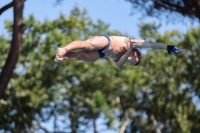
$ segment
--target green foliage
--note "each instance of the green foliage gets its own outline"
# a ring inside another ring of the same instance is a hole
[[[138,12],[142,14],[142,17],[150,17],[148,16],[159,18],[159,19],[166,18],[168,22],[170,21],[174,23],[175,22],[177,21],[184,22],[184,20],[187,20],[187,22],[189,17],[192,23],[195,20],[200,20],[200,16],[199,15],[200,13],[198,9],[200,8],[200,6],[198,3],[199,1],[180,0],[157,1],[153,0],[125,0],[130,3],[132,7],[132,13],[134,14]],[[182,19],[182,17],[186,18],[188,19]]]
[[[145,61],[143,65],[145,70],[142,71],[142,77],[147,81],[141,87],[140,96],[138,100],[138,103],[136,108],[137,112],[143,112],[143,117],[137,117],[133,116],[133,121],[130,126],[131,131],[127,129],[127,132],[132,132],[136,131],[145,132],[154,132],[157,130],[161,130],[161,132],[177,132],[185,133],[192,132],[197,132],[200,127],[196,123],[200,121],[199,117],[195,116],[200,112],[196,107],[200,104],[197,102],[193,102],[194,95],[199,100],[199,90],[197,86],[199,86],[199,82],[196,80],[199,78],[198,71],[199,62],[198,60],[199,56],[197,51],[199,51],[200,38],[199,34],[200,28],[190,29],[187,34],[184,35],[175,30],[166,32],[162,35],[158,33],[154,34],[157,30],[154,24],[143,24],[141,27],[141,34],[145,38],[150,40],[153,39],[158,42],[162,42],[166,44],[174,45],[179,47],[186,48],[186,52],[180,54],[174,55],[170,55],[165,51],[154,51],[150,49],[147,55],[143,57]],[[147,125],[152,124],[154,128],[148,128]],[[147,119],[143,118],[147,115]],[[134,122],[137,121],[138,123]]]
[[[190,29],[187,34],[183,35],[177,31],[167,31],[162,35],[158,33],[159,26],[152,24],[140,24],[141,36],[148,40],[161,42],[188,49],[185,53],[176,55],[169,55],[167,51],[149,50],[143,57],[142,65],[134,67],[127,64],[120,69],[116,69],[110,60],[104,59],[100,59],[94,63],[87,63],[79,61],[64,61],[57,63],[53,62],[57,47],[61,47],[74,40],[83,40],[93,35],[105,34],[110,35],[123,35],[118,31],[110,31],[109,26],[100,20],[95,23],[87,15],[87,10],[80,11],[76,6],[67,18],[61,13],[57,20],[40,22],[33,15],[23,22],[28,26],[23,36],[23,42],[19,60],[3,99],[0,102],[0,130],[14,132],[36,132],[40,131],[49,132],[47,128],[42,126],[44,122],[53,121],[53,132],[86,132],[88,126],[89,126],[99,118],[105,117],[104,121],[107,128],[117,127],[113,123],[118,123],[122,125],[127,116],[131,121],[125,132],[155,132],[160,129],[163,133],[180,132],[197,132],[200,130],[199,121],[200,123],[199,111],[193,101],[193,95],[199,98],[199,84],[198,79],[200,79],[198,72],[199,66],[199,53],[198,55],[200,41],[199,34],[200,29]],[[4,64],[10,48],[10,40],[2,36],[0,39],[1,46],[0,53],[0,69]],[[10,21],[5,23],[9,33],[12,28]]]

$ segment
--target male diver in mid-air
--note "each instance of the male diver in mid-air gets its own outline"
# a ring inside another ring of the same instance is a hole
[[[99,59],[100,58],[106,57],[113,61],[115,66],[119,68],[126,62],[130,64],[131,65],[136,65],[140,62],[141,58],[141,54],[139,50],[136,48],[146,48],[161,49],[165,49],[170,53],[172,52],[177,53],[185,51],[184,49],[179,48],[175,46],[165,44],[156,42],[149,42],[144,40],[130,39],[128,37],[120,36],[95,36],[92,38],[88,39],[84,41],[77,40],[72,42],[68,44],[64,47],[62,48],[58,48],[57,51],[56,56],[54,60],[55,61],[57,62],[63,60],[82,60],[88,62],[93,62]],[[80,48],[80,51],[76,52],[72,51],[75,50]]]

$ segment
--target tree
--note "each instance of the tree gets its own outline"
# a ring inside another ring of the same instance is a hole
[[[18,60],[19,55],[20,51],[20,47],[22,43],[22,39],[23,31],[25,30],[25,26],[23,23],[23,9],[25,0],[13,0],[13,1],[9,3],[1,8],[0,9],[0,15],[8,9],[13,7],[13,19],[14,17],[12,33],[13,34],[12,38],[10,51],[5,63],[5,64],[2,69],[0,75],[0,99],[2,98],[6,89],[13,72],[13,71]],[[57,3],[60,3],[60,1],[58,0]]]
[[[11,77],[16,64],[19,56],[20,48],[22,41],[22,37],[24,29],[23,20],[23,12],[24,0],[13,0],[12,2],[5,6],[0,9],[0,14],[1,14],[5,11],[11,7],[13,7],[14,17],[12,36],[11,46],[10,51],[7,58],[4,66],[1,71],[0,78],[0,99],[2,98],[6,89],[8,84]]]
[[[105,24],[100,20],[95,24],[87,15],[85,10],[81,12],[77,7],[71,11],[71,15],[67,18],[61,14],[57,20],[51,21],[46,20],[44,23],[39,22],[31,15],[28,20],[24,20],[26,27],[23,37],[23,45],[20,47],[21,51],[21,55],[18,62],[3,99],[2,98],[0,108],[1,112],[0,129],[5,131],[18,132],[32,132],[39,131],[50,132],[42,126],[41,122],[46,122],[53,118],[54,122],[53,129],[56,133],[64,130],[57,124],[61,122],[72,132],[82,131],[81,125],[87,126],[90,120],[94,122],[94,131],[95,129],[95,123],[101,112],[101,106],[105,112],[108,111],[108,107],[102,99],[101,92],[98,92],[96,88],[98,81],[98,79],[94,80],[89,85],[87,80],[92,80],[91,78],[100,76],[110,78],[110,73],[104,74],[100,66],[102,66],[100,62],[96,64],[96,69],[93,64],[89,65],[81,62],[71,62],[70,65],[66,62],[58,64],[52,61],[54,60],[56,48],[76,39],[85,39],[94,34],[99,34],[103,33],[116,35],[120,35],[120,33],[116,31],[109,31],[108,28],[110,26]],[[0,38],[1,44],[6,45],[1,49],[0,49],[3,56],[1,56],[1,67],[2,67],[8,51],[9,51],[9,40],[2,37]],[[11,34],[12,32],[12,23],[7,21],[6,23],[6,27]],[[102,75],[94,75],[97,67],[101,70],[97,73]],[[102,86],[103,82],[108,83],[108,80],[104,79],[101,85],[99,82],[98,86]],[[61,117],[67,119],[61,120],[57,120]],[[86,91],[88,85],[90,93]],[[89,86],[93,86],[94,92]],[[111,65],[107,64],[104,68]],[[86,86],[85,89],[81,86]]]
[[[177,19],[177,13],[178,13],[184,16],[184,17],[188,17],[192,19],[196,19],[200,20],[200,7],[199,0],[125,0],[132,4],[133,14],[135,11],[135,9],[139,9],[137,10],[141,11],[147,15],[152,16],[160,17],[163,16],[163,13],[167,13],[167,16],[173,20],[173,22],[176,17]],[[172,14],[173,12],[174,16],[172,18]]]
[[[126,131],[127,133],[134,132],[145,132],[180,133],[197,132],[200,128],[200,127],[197,123],[200,121],[199,117],[194,117],[200,112],[198,108],[199,104],[199,101],[193,102],[194,95],[198,100],[200,97],[198,88],[199,84],[195,79],[199,79],[199,74],[197,74],[199,63],[197,54],[199,50],[199,43],[200,37],[198,36],[200,28],[192,28],[184,35],[175,30],[170,32],[165,32],[164,35],[159,34],[157,30],[159,26],[157,26],[154,24],[141,24],[141,36],[147,40],[154,40],[158,42],[163,42],[169,44],[176,45],[187,49],[186,53],[174,56],[166,53],[164,55],[163,51],[157,51],[149,50],[148,55],[144,57],[145,62],[144,65],[144,69],[147,69],[142,71],[142,79],[145,79],[146,83],[142,84],[139,95],[137,97],[137,103],[134,107],[137,115],[129,116],[132,121]],[[127,104],[130,102],[128,100],[124,102]]]
[[[76,61],[65,61],[57,63],[53,62],[55,56],[56,48],[77,39],[83,40],[94,34],[123,35],[117,31],[110,31],[109,26],[100,20],[95,23],[87,15],[87,10],[80,11],[76,6],[67,18],[61,13],[58,19],[52,21],[46,20],[43,22],[37,21],[33,15],[23,22],[27,26],[23,36],[23,45],[20,46],[21,55],[12,76],[4,96],[0,101],[0,131],[11,132],[51,132],[42,124],[52,120],[52,132],[87,132],[88,127],[92,126],[95,133],[99,132],[97,124],[97,119],[103,117],[104,123],[100,123],[107,128],[105,129],[113,128],[113,124],[118,123],[116,131],[127,132],[161,132],[165,133],[174,132],[197,132],[200,130],[199,121],[199,111],[195,102],[193,102],[193,94],[199,99],[199,76],[198,72],[199,66],[199,35],[198,37],[199,28],[190,29],[187,33],[183,34],[178,31],[166,31],[162,36],[158,31],[159,26],[152,24],[140,24],[141,36],[146,40],[162,42],[168,44],[176,45],[188,49],[185,54],[177,55],[169,54],[165,51],[148,50],[143,56],[142,66],[132,67],[127,64],[120,69],[116,69],[108,59],[101,59],[94,63],[88,63]],[[0,58],[0,69],[4,64],[10,48],[10,40],[2,36],[0,36],[0,43],[5,46],[0,49],[2,55]],[[6,27],[10,35],[12,35],[12,23],[7,20]]]

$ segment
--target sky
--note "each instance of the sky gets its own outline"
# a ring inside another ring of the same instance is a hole
[[[110,24],[110,28],[113,30],[117,30],[123,33],[127,33],[135,38],[140,39],[138,25],[141,21],[146,22],[151,22],[162,23],[162,26],[160,30],[161,33],[164,33],[164,31],[169,30],[178,29],[182,32],[186,32],[186,30],[192,25],[190,24],[171,24],[173,23],[166,24],[166,21],[161,21],[155,18],[148,17],[141,20],[142,16],[142,15],[135,11],[135,15],[130,15],[132,10],[131,11],[131,7],[130,3],[126,2],[124,1],[126,0],[65,0],[59,5],[55,6],[55,0],[27,0],[25,3],[23,15],[25,19],[26,18],[31,14],[33,14],[38,20],[43,21],[44,19],[48,19],[52,20],[58,18],[60,13],[61,12],[67,16],[68,16],[70,12],[74,7],[74,6],[78,6],[81,10],[82,9],[86,8],[88,10],[88,14],[95,22],[99,19],[103,20],[106,24]],[[13,8],[11,8],[3,13],[0,17],[0,35],[6,33],[6,32],[3,26],[4,24],[4,20],[8,19],[9,20],[13,20]],[[8,3],[12,1],[13,0],[1,0],[0,3],[0,7],[1,7]]]
[[[167,30],[171,30],[178,29],[182,32],[186,32],[193,24],[190,23],[186,24],[177,23],[175,24],[170,23],[168,24],[163,20],[161,21],[155,18],[147,18],[141,19],[143,14],[137,13],[136,12],[134,16],[129,15],[131,14],[131,5],[127,2],[124,1],[126,0],[65,0],[59,5],[55,6],[55,0],[26,0],[24,8],[24,13],[23,11],[24,18],[28,18],[29,15],[33,14],[38,20],[43,21],[46,19],[52,20],[58,18],[61,12],[67,17],[72,9],[76,6],[77,6],[81,9],[87,8],[88,12],[88,16],[90,16],[91,17],[93,21],[98,21],[96,20],[100,19],[107,24],[110,24],[110,28],[113,30],[117,30],[123,33],[127,33],[132,36],[138,39],[140,39],[138,25],[141,21],[146,22],[151,22],[162,23],[162,27],[161,27],[160,31],[162,34]],[[4,21],[7,20],[13,20],[13,8],[11,8],[3,13],[0,17],[0,35],[5,34],[6,32],[4,28]],[[0,3],[0,8],[12,1],[13,0],[1,0]],[[51,122],[43,125],[47,127],[52,130],[52,124]],[[106,128],[104,127],[99,126],[99,130],[102,130]],[[110,130],[109,133],[114,133],[117,131]],[[99,125],[103,121],[99,120],[98,121]],[[106,131],[102,132],[106,133]]]

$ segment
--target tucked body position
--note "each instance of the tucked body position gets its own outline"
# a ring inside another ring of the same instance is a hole
[[[54,61],[57,62],[64,60],[82,60],[88,62],[93,62],[99,59],[100,58],[106,57],[113,61],[115,66],[119,68],[124,65],[123,64],[127,62],[131,65],[138,65],[141,59],[141,54],[138,48],[145,48],[162,49],[166,49],[169,53],[174,52],[174,53],[183,52],[184,50],[185,49],[178,48],[175,46],[165,44],[157,42],[150,42],[143,40],[131,39],[127,37],[121,36],[95,36],[93,37],[83,41],[77,40],[72,42],[68,44],[64,47],[60,48],[57,49],[56,57],[55,57]]]

